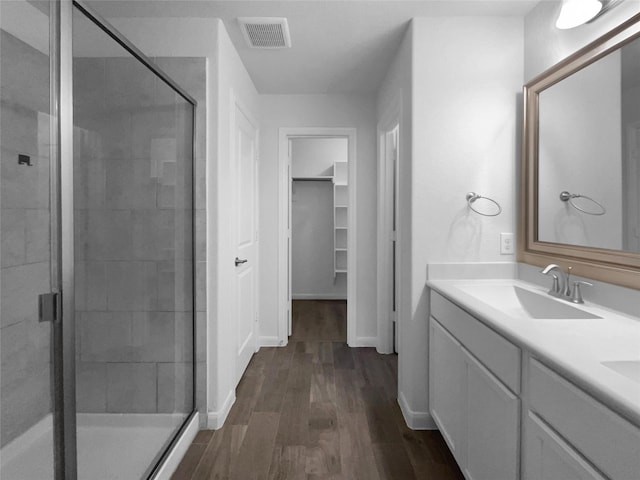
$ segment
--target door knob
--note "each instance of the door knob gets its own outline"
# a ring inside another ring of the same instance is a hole
[[[236,267],[247,262],[247,259],[239,259],[237,256],[235,259],[235,265]]]

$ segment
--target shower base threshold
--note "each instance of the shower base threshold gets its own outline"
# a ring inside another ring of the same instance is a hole
[[[159,452],[188,416],[185,414],[77,414],[78,480],[124,480],[141,479]],[[53,468],[53,451],[52,416],[48,415],[28,431],[0,450],[0,479],[5,480],[52,480]]]

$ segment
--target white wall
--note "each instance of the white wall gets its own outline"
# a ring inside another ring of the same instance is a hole
[[[523,76],[523,19],[500,17],[436,17],[413,19],[411,62],[411,155],[409,172],[406,155],[401,164],[401,192],[409,191],[410,200],[401,197],[400,204],[408,208],[401,218],[402,249],[410,252],[410,260],[402,262],[403,269],[400,321],[399,401],[408,424],[415,428],[432,428],[433,423],[428,412],[428,334],[427,321],[429,313],[428,291],[425,285],[428,263],[513,261],[513,257],[502,257],[499,252],[499,233],[514,232],[516,227],[515,195],[516,165],[518,157],[518,106]],[[492,197],[502,204],[503,212],[499,217],[481,217],[467,209],[465,195],[470,191]],[[406,86],[408,81],[396,70],[400,64],[394,64],[379,98],[381,104],[389,97],[391,86]],[[399,53],[400,58],[408,52],[406,45]],[[407,141],[404,132],[401,145]]]
[[[260,334],[263,344],[273,343],[273,339],[286,339],[286,333],[278,330],[278,302],[280,293],[276,281],[278,273],[278,198],[279,194],[278,161],[279,127],[340,127],[357,129],[357,204],[364,207],[358,209],[357,227],[357,312],[356,337],[367,342],[374,341],[377,334],[375,311],[376,288],[375,275],[376,251],[376,214],[374,209],[376,195],[375,110],[374,100],[371,96],[351,95],[264,95],[260,96],[261,139],[260,156],[260,281]]]
[[[234,212],[229,203],[233,182],[231,137],[234,126],[231,121],[235,108],[231,100],[234,95],[249,114],[258,117],[258,94],[220,19],[134,18],[112,20],[113,25],[149,56],[198,56],[207,58],[207,129],[206,152],[207,163],[206,184],[206,227],[207,231],[206,262],[196,264],[197,284],[207,285],[206,306],[206,325],[207,383],[206,387],[208,428],[220,428],[235,398],[236,376],[235,361],[236,355],[235,306],[232,300],[235,296],[233,291],[234,265],[235,248],[233,244]]]
[[[413,90],[412,83],[413,61],[413,25],[410,25],[380,89],[377,98],[377,117],[381,128],[388,128],[387,123],[397,115],[399,119],[398,177],[399,175],[398,206],[399,213],[397,221],[399,254],[398,291],[399,300],[397,306],[399,346],[398,371],[398,398],[409,427],[416,427],[429,422],[424,416],[411,410],[406,396],[413,397],[413,386],[425,384],[424,371],[419,365],[415,365],[413,357],[415,348],[411,336],[416,329],[411,314],[411,273],[412,269],[411,248],[411,177],[413,148],[412,144]]]
[[[348,161],[348,140],[344,138],[296,138],[291,141],[292,145],[291,176],[295,177],[316,176],[329,176],[333,175],[333,168],[334,162],[344,162]]]

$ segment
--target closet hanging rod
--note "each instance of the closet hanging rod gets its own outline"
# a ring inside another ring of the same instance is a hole
[[[333,181],[334,176],[310,176],[308,177],[292,177],[293,182],[294,181]]]

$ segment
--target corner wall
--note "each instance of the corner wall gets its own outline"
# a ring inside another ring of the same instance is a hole
[[[400,321],[399,401],[408,424],[413,428],[433,428],[428,402],[428,341],[429,291],[425,284],[429,263],[514,261],[514,256],[501,256],[499,252],[499,236],[501,232],[516,232],[516,166],[519,161],[519,109],[523,75],[523,22],[521,18],[497,17],[439,17],[414,19],[412,24],[411,73],[411,159],[401,158],[401,191],[410,198],[400,198],[405,218],[401,218],[402,252],[410,252],[408,261],[402,260]],[[502,214],[496,217],[482,217],[468,210],[465,195],[470,191],[494,198],[502,207]],[[404,46],[398,54],[406,55],[408,47]],[[401,148],[407,141],[404,132]]]

